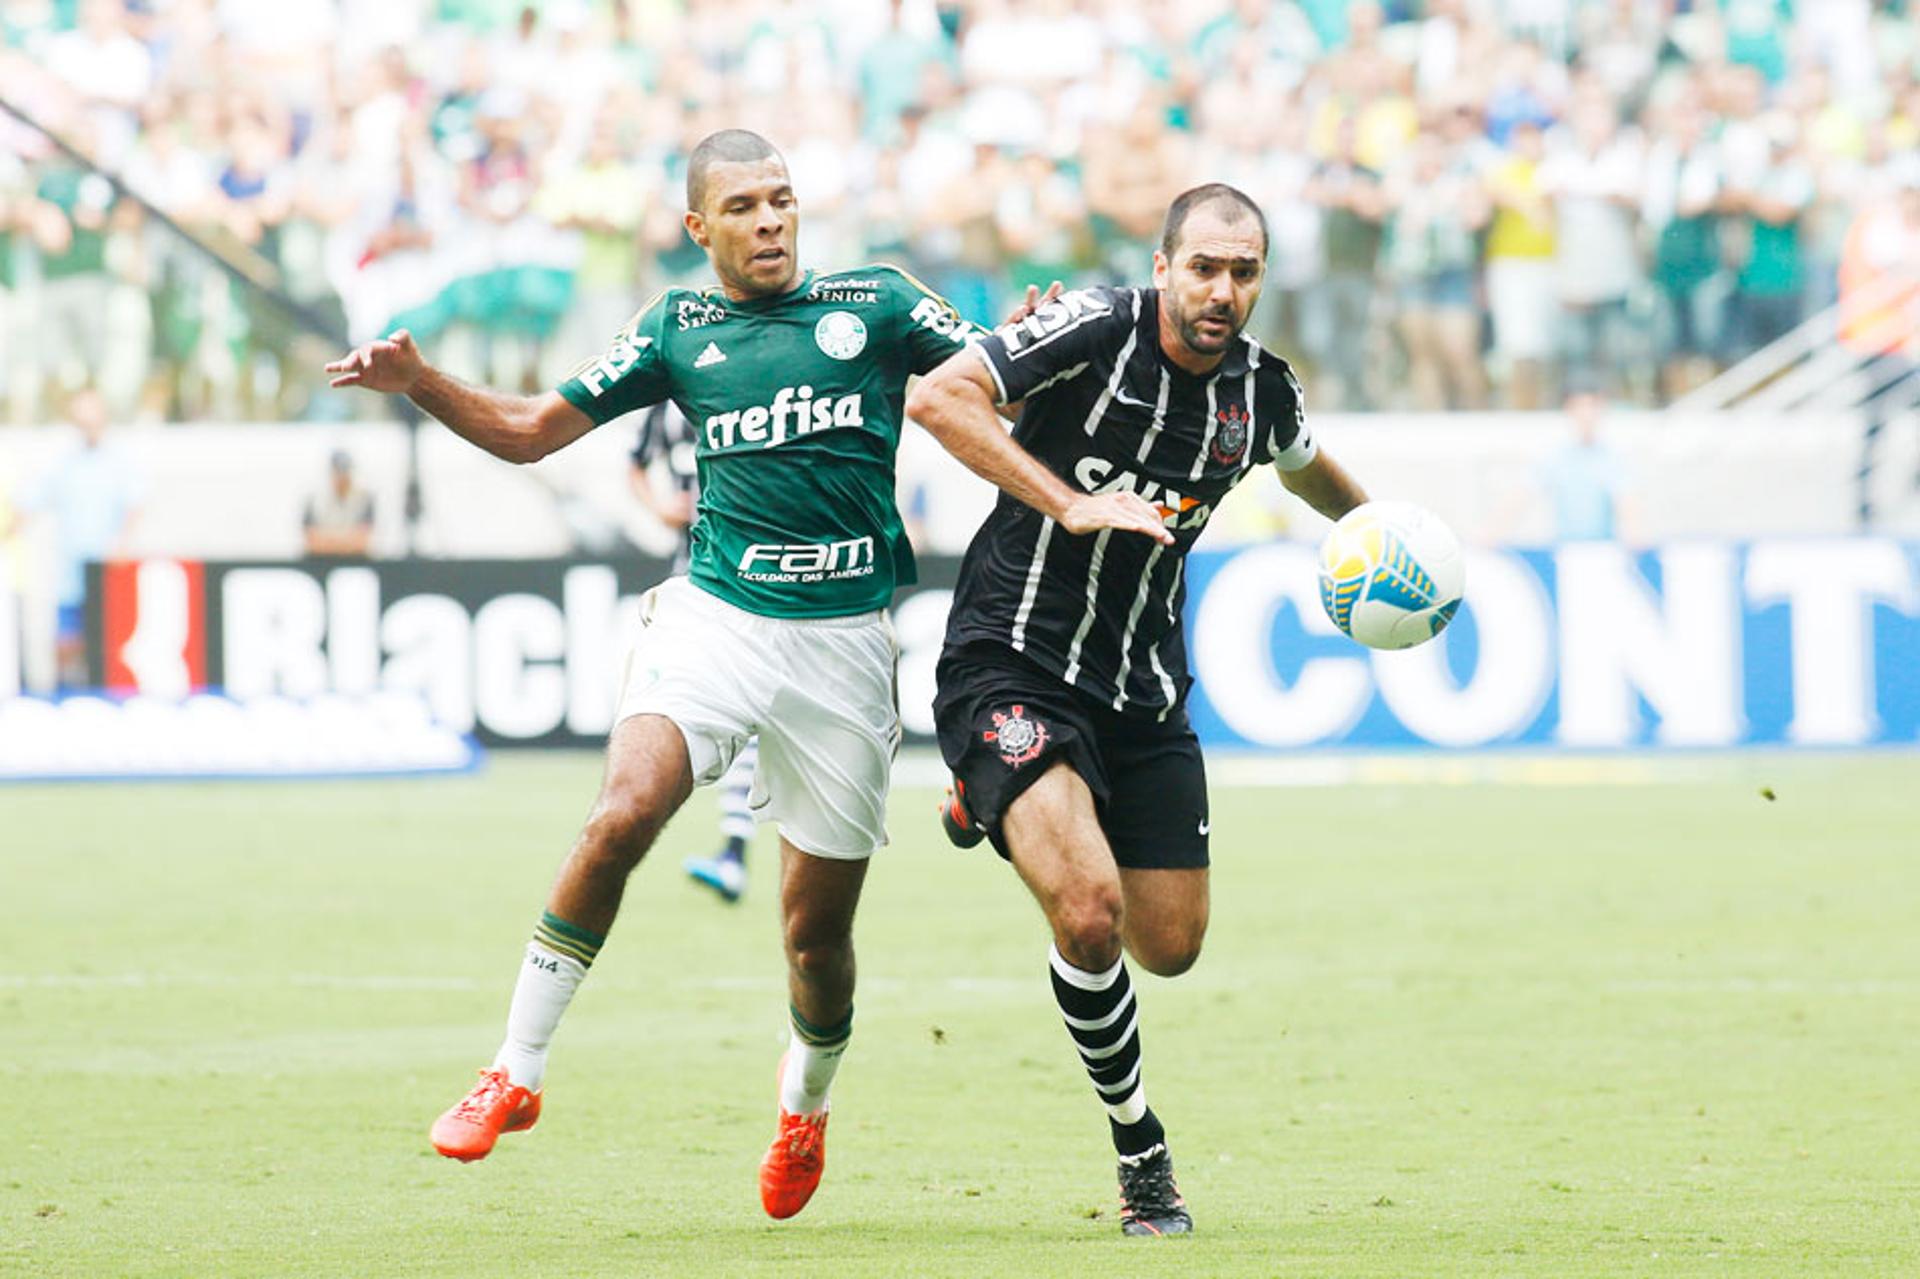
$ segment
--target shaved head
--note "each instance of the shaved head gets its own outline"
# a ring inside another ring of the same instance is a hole
[[[1237,188],[1221,183],[1211,183],[1190,189],[1177,196],[1169,207],[1163,227],[1161,252],[1170,259],[1174,257],[1188,216],[1197,208],[1208,208],[1224,223],[1231,226],[1238,225],[1250,218],[1258,224],[1263,255],[1269,242],[1267,224],[1264,214],[1255,201]]]
[[[765,138],[748,130],[728,129],[710,134],[697,145],[689,158],[686,179],[686,190],[688,209],[702,212],[707,194],[709,171],[715,163],[750,163],[771,159],[779,161],[784,168],[784,158]]]

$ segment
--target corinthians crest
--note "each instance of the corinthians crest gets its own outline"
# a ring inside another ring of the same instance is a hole
[[[1239,405],[1230,405],[1216,413],[1217,423],[1210,454],[1215,461],[1224,464],[1233,464],[1239,461],[1247,446],[1250,422],[1246,409]]]
[[[1045,747],[1049,737],[1046,726],[1038,720],[1026,718],[1024,705],[1014,704],[1008,712],[992,711],[993,729],[983,731],[982,739],[997,746],[1003,760],[1009,767],[1017,768],[1035,759]]]

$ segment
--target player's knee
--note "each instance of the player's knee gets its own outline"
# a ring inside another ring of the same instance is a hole
[[[816,978],[828,976],[841,970],[851,961],[852,951],[851,937],[845,930],[824,925],[800,915],[787,920],[785,926],[785,946],[790,968],[804,978]]]
[[[1201,951],[1200,938],[1174,941],[1158,940],[1140,948],[1134,957],[1147,971],[1161,977],[1177,977],[1190,970],[1197,961]]]
[[[640,862],[664,823],[664,819],[642,804],[601,802],[590,816],[580,842],[581,852],[594,860],[622,866],[630,870]]]
[[[1062,896],[1056,906],[1053,923],[1062,955],[1076,966],[1090,970],[1103,969],[1111,965],[1120,949],[1123,900],[1117,885],[1096,885]]]
[[[1206,931],[1206,919],[1202,918],[1166,922],[1136,931],[1129,941],[1129,948],[1135,960],[1149,972],[1162,977],[1176,977],[1190,970],[1200,957]]]

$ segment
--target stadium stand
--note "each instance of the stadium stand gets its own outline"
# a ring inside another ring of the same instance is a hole
[[[845,0],[801,7],[768,0],[577,0],[522,7],[494,0],[350,0],[289,6],[246,0],[19,0],[0,6],[1,420],[48,421],[80,385],[98,386],[122,420],[327,418],[357,409],[316,391],[318,343],[269,298],[277,290],[358,339],[400,322],[427,336],[446,366],[501,385],[547,385],[657,287],[704,272],[679,226],[681,170],[689,141],[722,124],[756,127],[785,145],[807,210],[810,261],[900,260],[980,317],[1029,280],[1133,277],[1143,271],[1167,196],[1201,177],[1237,182],[1269,208],[1275,240],[1261,335],[1298,358],[1324,408],[1538,407],[1588,383],[1645,406],[1683,395],[1835,301],[1849,233],[1920,181],[1899,159],[1920,143],[1915,27],[1905,3],[1863,0],[1399,0],[1165,0]],[[164,213],[269,290],[245,287],[150,214]]]

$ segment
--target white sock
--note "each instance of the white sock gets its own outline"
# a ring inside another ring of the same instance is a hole
[[[535,1091],[541,1087],[551,1038],[588,968],[569,956],[561,955],[537,942],[528,943],[513,995],[508,1018],[507,1033],[493,1063],[496,1068],[505,1068],[512,1083]]]
[[[830,1088],[843,1054],[850,1040],[851,1020],[849,1015],[845,1033],[834,1043],[822,1045],[803,1038],[797,1026],[790,1030],[790,1043],[781,1084],[780,1105],[789,1114],[810,1114],[826,1108]]]

